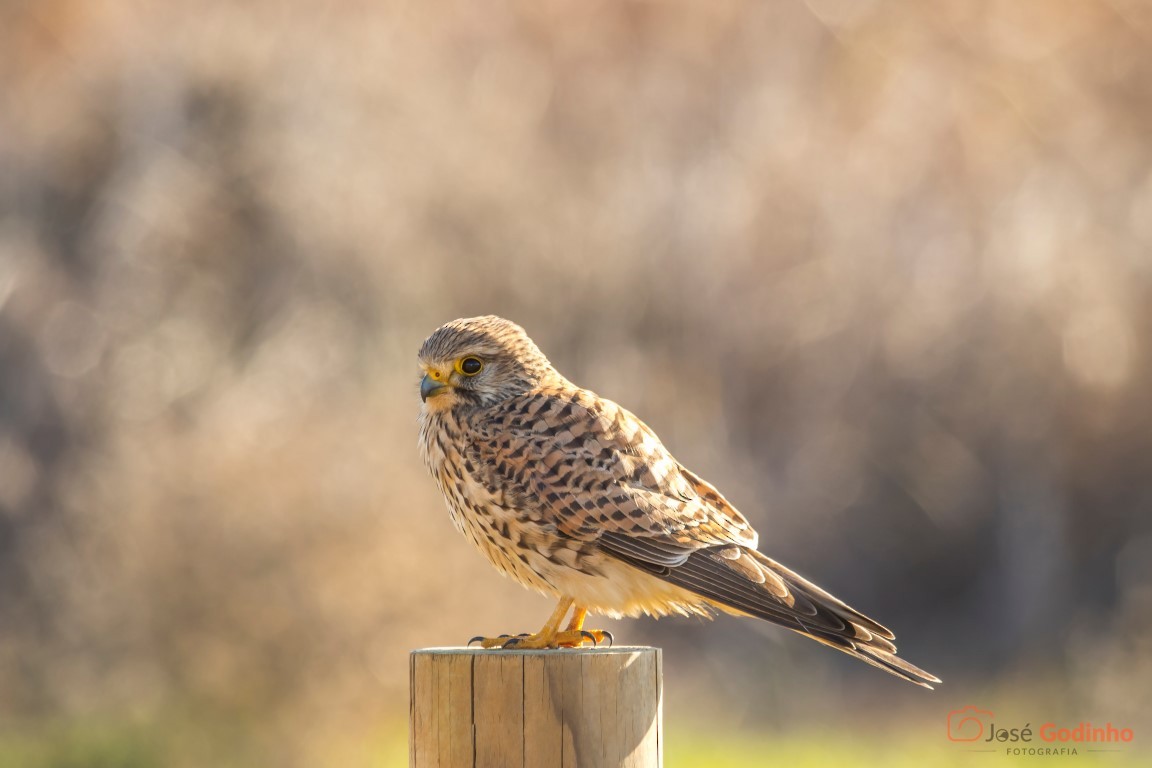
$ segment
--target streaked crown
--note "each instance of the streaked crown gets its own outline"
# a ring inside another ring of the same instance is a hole
[[[457,319],[440,327],[423,342],[417,357],[422,367],[446,372],[455,370],[457,374],[447,374],[463,405],[489,405],[538,386],[545,381],[559,376],[546,357],[520,325],[492,314],[478,317]],[[466,360],[479,371],[471,373],[459,367]]]

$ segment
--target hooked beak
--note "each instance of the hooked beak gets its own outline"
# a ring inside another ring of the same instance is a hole
[[[428,373],[423,377],[420,387],[420,396],[423,403],[429,398],[443,393],[449,388],[446,382],[440,381],[433,377],[432,373]]]

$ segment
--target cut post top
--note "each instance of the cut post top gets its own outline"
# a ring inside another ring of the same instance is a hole
[[[445,647],[432,647],[413,650],[411,654],[496,656],[511,655],[552,655],[627,654],[651,652],[659,649],[648,646],[611,646],[547,649],[485,649],[474,646],[447,646]]]

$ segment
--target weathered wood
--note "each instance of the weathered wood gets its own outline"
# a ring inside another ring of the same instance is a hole
[[[446,648],[420,650],[411,652],[410,768],[533,768],[550,766],[656,768],[662,765],[662,673],[660,650],[646,647],[623,647],[529,651]]]

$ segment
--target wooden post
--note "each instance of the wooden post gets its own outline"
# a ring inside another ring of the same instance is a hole
[[[410,768],[549,768],[553,766],[659,768],[662,764],[662,674],[660,649],[647,647],[622,647],[529,651],[444,648],[413,651],[410,656]]]

